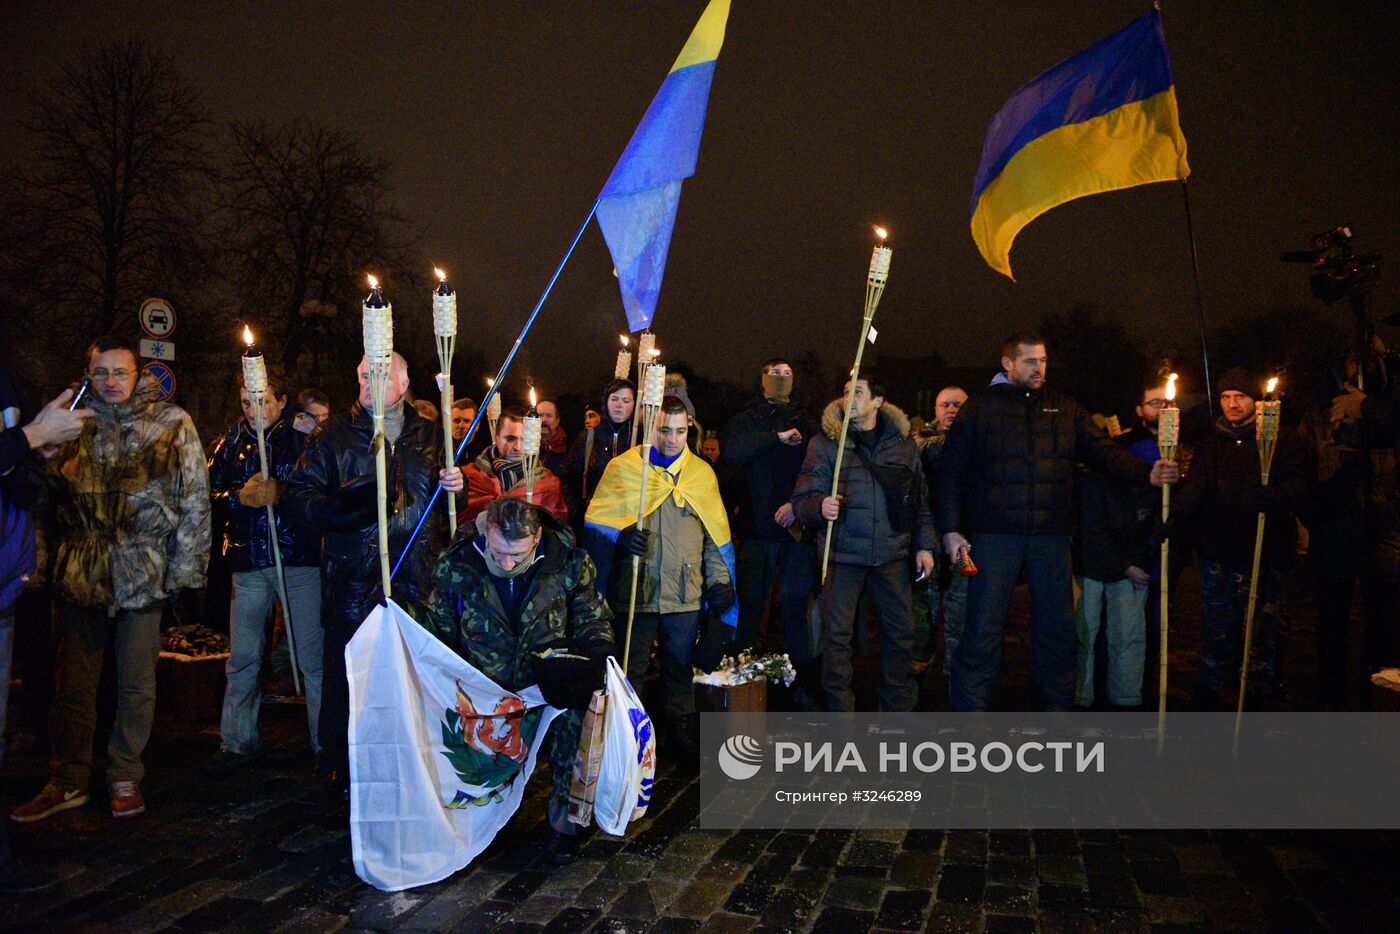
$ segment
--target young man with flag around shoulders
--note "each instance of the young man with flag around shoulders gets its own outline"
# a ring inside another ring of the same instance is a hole
[[[738,617],[734,587],[734,552],[728,520],[713,467],[687,447],[689,416],[681,400],[671,396],[663,401],[653,434],[648,463],[642,462],[643,445],[612,458],[587,511],[585,540],[616,613],[619,641],[625,642],[634,557],[641,559],[626,675],[636,684],[646,672],[653,643],[658,642],[665,737],[681,763],[692,768],[698,761],[692,666],[708,672],[718,666],[726,645],[733,639]],[[637,524],[644,469],[646,480],[643,526]]]

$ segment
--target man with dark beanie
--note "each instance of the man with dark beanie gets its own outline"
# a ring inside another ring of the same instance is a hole
[[[1195,546],[1199,555],[1202,614],[1200,664],[1196,692],[1197,707],[1210,708],[1219,704],[1219,691],[1238,677],[1243,629],[1250,582],[1258,513],[1268,514],[1258,582],[1249,689],[1265,702],[1272,700],[1276,688],[1280,656],[1278,606],[1286,571],[1295,549],[1295,510],[1302,505],[1308,493],[1306,448],[1292,431],[1281,426],[1271,468],[1269,486],[1262,486],[1256,435],[1256,402],[1262,399],[1262,381],[1241,367],[1227,370],[1217,382],[1221,414],[1198,444],[1189,470],[1172,502],[1172,524],[1188,524],[1195,529]]]
[[[586,508],[609,461],[632,446],[632,421],[636,400],[636,387],[629,379],[613,379],[603,391],[600,423],[595,427],[587,427],[577,436],[568,456],[567,475],[563,478],[567,504],[576,535],[581,533]]]
[[[726,463],[743,471],[738,500],[735,536],[738,540],[737,570],[740,613],[736,649],[752,648],[759,643],[759,624],[775,581],[779,587],[784,649],[803,679],[797,686],[798,700],[806,700],[815,687],[807,634],[807,601],[816,585],[816,560],[811,538],[798,521],[790,501],[814,428],[810,417],[791,402],[794,369],[786,359],[776,358],[762,364],[763,398],[729,420],[719,443]]]

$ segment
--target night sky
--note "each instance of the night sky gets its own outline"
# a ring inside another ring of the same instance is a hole
[[[877,321],[880,349],[905,355],[938,351],[955,364],[991,362],[1003,331],[1079,302],[1094,303],[1138,333],[1196,326],[1180,185],[1159,184],[1072,202],[1030,224],[1011,253],[1017,284],[983,264],[967,231],[970,189],[987,123],[1007,96],[1036,74],[1143,13],[1143,2],[794,2],[735,0],[711,95],[697,175],[686,181],[656,322],[660,347],[715,376],[749,377],[765,357],[817,349],[834,364],[849,358],[858,329],[872,222],[889,225],[895,250],[891,278]],[[298,114],[360,131],[370,152],[393,160],[397,204],[426,233],[425,252],[450,271],[478,350],[499,361],[552,271],[706,2],[302,3],[24,2],[7,4],[7,67],[0,72],[0,119],[12,124],[78,43],[135,34],[171,52],[218,119],[283,118]],[[1279,250],[1304,247],[1311,233],[1349,222],[1365,248],[1400,249],[1396,44],[1400,14],[1392,3],[1168,3],[1165,24],[1189,158],[1208,317],[1216,320],[1273,305],[1308,303],[1306,270],[1278,262]],[[606,248],[595,224],[585,237],[533,333],[521,362],[536,374],[608,371],[624,319]],[[1396,311],[1395,288],[1384,283],[1375,295],[1377,317]],[[5,158],[22,158],[18,139],[0,142]]]

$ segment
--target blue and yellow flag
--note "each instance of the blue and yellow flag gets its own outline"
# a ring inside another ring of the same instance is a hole
[[[722,46],[730,4],[729,0],[711,0],[649,107],[600,194],[596,215],[612,256],[630,329],[637,332],[651,325],[660,290],[683,179],[694,174],[716,60]]]
[[[990,266],[1011,278],[1009,251],[1019,231],[1044,212],[1075,198],[1154,182],[1186,179],[1189,170],[1159,11],[1154,9],[1119,31],[1036,77],[1017,91],[1003,106],[989,126],[973,188],[970,229],[981,253]]]

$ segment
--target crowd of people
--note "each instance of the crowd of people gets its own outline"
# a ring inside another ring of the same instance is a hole
[[[942,388],[927,421],[897,408],[876,372],[858,372],[820,413],[793,402],[794,366],[780,357],[762,364],[758,397],[717,432],[703,432],[683,381],[671,380],[654,424],[639,425],[637,387],[626,378],[610,381],[571,442],[554,400],[537,403],[542,439],[538,462],[523,457],[525,412],[507,406],[453,464],[432,403],[412,401],[407,363],[395,354],[385,398],[389,556],[396,566],[392,597],[442,641],[509,691],[538,683],[549,703],[568,711],[552,728],[551,854],[565,863],[577,844],[567,813],[568,780],[584,707],[603,682],[605,657],[625,654],[636,684],[656,665],[660,735],[676,761],[694,766],[698,736],[692,675],[745,648],[780,647],[798,671],[790,696],[796,709],[854,711],[857,660],[870,620],[879,620],[878,709],[912,711],[941,669],[952,710],[977,712],[994,706],[1013,592],[1021,582],[1030,589],[1029,673],[1042,709],[1141,707],[1145,666],[1156,647],[1158,599],[1194,554],[1200,570],[1201,640],[1194,706],[1222,709],[1239,670],[1246,593],[1258,585],[1249,683],[1254,703],[1271,704],[1280,674],[1280,599],[1302,529],[1309,531],[1317,604],[1318,699],[1330,709],[1352,703],[1347,657],[1351,597],[1359,587],[1364,603],[1366,671],[1395,665],[1400,594],[1400,506],[1393,449],[1400,402],[1380,363],[1359,392],[1356,362],[1339,377],[1338,397],[1280,435],[1268,484],[1261,483],[1255,421],[1263,380],[1240,368],[1217,380],[1214,422],[1164,460],[1156,432],[1167,397],[1161,374],[1144,375],[1133,427],[1110,438],[1079,403],[1052,384],[1044,338],[1027,331],[1006,338],[990,385]],[[17,597],[27,587],[51,598],[53,662],[50,780],[8,818],[33,824],[90,801],[99,675],[110,643],[116,664],[117,710],[106,752],[105,790],[115,819],[144,813],[142,754],[153,727],[161,621],[170,599],[204,587],[212,540],[233,571],[221,747],[203,767],[222,773],[258,760],[262,664],[278,598],[306,702],[310,745],[333,802],[348,792],[346,644],[382,600],[370,388],[361,363],[357,402],[336,413],[322,390],[293,390],[273,371],[263,407],[240,385],[241,412],[207,452],[188,414],[160,396],[129,341],[111,336],[92,343],[85,363],[92,390],[80,401],[66,390],[23,426],[9,379],[0,380],[7,430],[0,432],[0,684],[8,684]],[[478,410],[464,397],[450,411],[451,439],[460,446]],[[38,883],[0,849],[6,891]],[[442,506],[428,510],[437,489],[458,494],[455,539]],[[1096,694],[1096,645],[1103,634],[1106,696]],[[1269,517],[1254,583],[1256,517]],[[1161,515],[1161,486],[1175,486],[1170,522]],[[1161,580],[1159,549],[1166,540],[1174,562]]]

